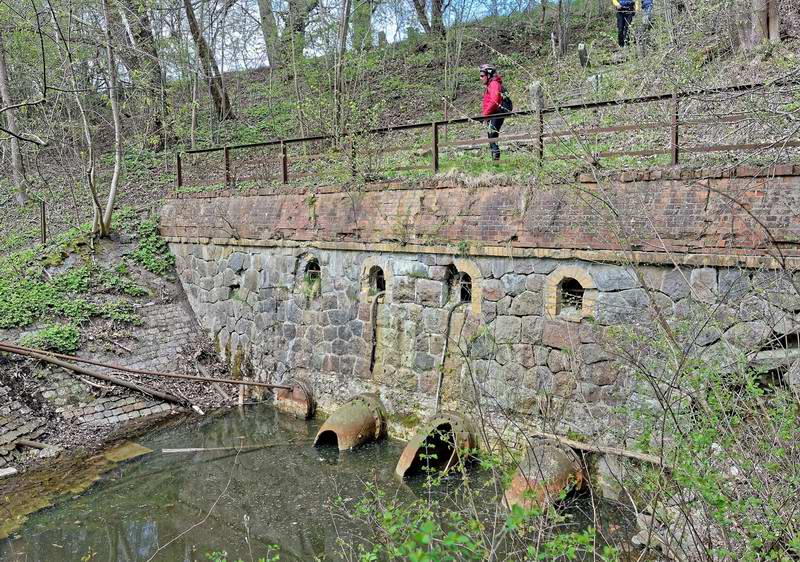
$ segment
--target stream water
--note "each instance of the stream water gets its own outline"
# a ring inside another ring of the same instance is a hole
[[[32,514],[24,524],[0,543],[0,560],[17,562],[91,560],[128,561],[159,560],[180,561],[209,560],[208,553],[226,551],[229,561],[258,559],[272,552],[271,545],[279,545],[281,560],[339,559],[337,540],[343,531],[341,518],[334,523],[331,504],[337,497],[358,498],[364,495],[366,482],[374,483],[389,494],[411,497],[424,492],[421,482],[401,483],[392,474],[403,445],[390,439],[341,454],[334,448],[315,449],[310,445],[320,422],[299,420],[277,412],[269,406],[252,406],[153,432],[137,442],[154,451],[112,467],[87,491],[58,501],[55,506]],[[184,453],[162,453],[165,448],[228,447],[238,445],[276,444],[265,449]]]

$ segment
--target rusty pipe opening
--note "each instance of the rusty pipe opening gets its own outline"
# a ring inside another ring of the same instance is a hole
[[[456,413],[447,413],[435,417],[425,424],[407,444],[396,466],[395,473],[402,478],[423,472],[434,471],[448,471],[455,463],[467,461],[465,452],[476,447],[476,441],[470,420],[464,416]]]
[[[314,415],[316,408],[316,404],[311,385],[305,381],[292,378],[287,383],[288,390],[285,388],[278,389],[275,394],[275,405],[278,410],[295,416],[304,419],[310,419]]]
[[[313,446],[336,445],[340,451],[352,449],[369,441],[378,440],[385,437],[387,428],[385,408],[377,395],[368,393],[355,396],[339,408],[324,423],[318,432]]]

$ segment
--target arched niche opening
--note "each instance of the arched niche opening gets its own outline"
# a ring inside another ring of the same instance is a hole
[[[377,265],[375,265],[370,268],[368,275],[369,295],[376,295],[386,291],[386,280],[383,268]]]
[[[565,315],[572,316],[581,317],[583,312],[583,304],[585,289],[579,281],[570,277],[566,277],[558,284],[557,291],[557,307],[556,312],[557,316]]]
[[[452,304],[466,303],[471,304],[474,300],[474,295],[473,280],[471,275],[465,271],[461,271],[453,264],[447,265],[447,271],[445,276],[445,280],[447,287],[447,301]]]
[[[316,257],[312,257],[307,260],[303,269],[303,275],[301,281],[301,289],[304,295],[309,299],[313,299],[319,297],[321,294],[321,269],[319,261]]]

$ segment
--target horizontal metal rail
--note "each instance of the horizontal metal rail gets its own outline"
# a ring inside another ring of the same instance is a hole
[[[680,146],[679,128],[684,127],[720,123],[735,123],[748,120],[747,114],[736,114],[710,118],[681,120],[678,113],[680,100],[725,93],[742,93],[768,87],[797,86],[800,82],[793,80],[779,80],[767,83],[754,83],[592,102],[578,102],[536,109],[494,114],[490,117],[506,119],[529,116],[538,116],[538,122],[531,134],[510,135],[496,139],[448,140],[440,141],[439,132],[452,125],[486,122],[486,116],[477,116],[403,124],[371,129],[352,136],[383,135],[398,131],[429,130],[432,136],[430,145],[422,148],[424,157],[430,155],[432,162],[430,166],[404,166],[392,168],[393,171],[430,168],[434,172],[439,171],[439,157],[442,148],[512,142],[531,142],[536,145],[537,161],[544,159],[544,139],[577,138],[581,136],[609,134],[621,132],[666,129],[670,130],[670,145],[669,149],[604,151],[585,156],[589,158],[603,158],[621,156],[647,156],[671,154],[671,165],[678,165],[680,152],[694,153],[743,150],[768,147],[795,147],[799,141],[791,140],[772,143],[751,143],[684,147]],[[182,155],[223,152],[225,186],[228,187],[237,180],[231,169],[230,152],[234,150],[270,147],[280,147],[280,153],[274,161],[281,170],[280,180],[287,184],[290,177],[299,178],[314,176],[316,172],[290,172],[289,163],[317,160],[329,164],[331,154],[350,153],[354,160],[358,153],[354,144],[347,148],[332,148],[328,151],[304,155],[289,155],[288,145],[337,140],[333,135],[312,136],[270,140],[262,142],[187,150],[176,154],[176,171],[177,187],[183,187]],[[590,128],[579,128],[545,132],[543,128],[543,115],[565,112],[659,102],[670,101],[671,120],[628,124]],[[392,146],[378,151],[367,143],[367,150],[360,153],[364,157],[403,151],[420,150],[417,146]],[[571,157],[547,156],[557,160]]]

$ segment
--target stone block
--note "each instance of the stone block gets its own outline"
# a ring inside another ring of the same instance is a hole
[[[413,302],[415,298],[415,279],[410,277],[398,276],[394,276],[392,282],[392,298],[394,303]]]
[[[418,279],[416,283],[416,302],[423,306],[442,307],[445,302],[445,298],[444,283],[440,281],[436,281],[427,279]]]
[[[727,302],[732,304],[740,302],[751,290],[750,276],[748,271],[738,269],[722,269],[718,271],[718,289],[721,302]]]
[[[579,325],[574,323],[560,320],[545,320],[543,324],[542,339],[542,343],[547,346],[558,349],[574,349],[578,347],[580,341],[579,330]]]
[[[585,366],[584,370],[583,378],[598,386],[603,386],[613,384],[616,382],[619,376],[619,370],[615,363],[608,361],[605,361]]]
[[[544,319],[539,316],[526,316],[521,319],[521,338],[520,340],[522,343],[537,344],[541,342],[543,333]]]
[[[526,282],[527,276],[514,273],[509,273],[502,276],[501,281],[502,286],[505,293],[512,296],[518,295],[524,291]]]
[[[482,283],[482,295],[484,300],[492,302],[498,301],[503,298],[506,294],[502,284],[498,279],[485,279]]]
[[[239,252],[234,252],[228,259],[228,266],[234,273],[238,273],[244,269],[246,269],[249,264],[249,256],[247,256],[243,253]],[[248,265],[245,264],[245,259],[247,259]]]
[[[661,285],[661,291],[668,296],[674,301],[682,299],[688,296],[690,292],[688,281],[690,273],[685,270],[678,269],[676,268],[665,274]]]
[[[497,309],[497,315],[509,315],[511,307],[513,300],[511,296],[506,295],[502,298],[496,303]]]
[[[550,352],[548,357],[547,366],[552,372],[557,373],[557,372],[570,370],[570,357],[563,351],[555,349]]]
[[[422,311],[423,326],[428,333],[445,334],[447,318],[448,314],[446,310],[427,308]]]
[[[527,276],[525,283],[525,289],[528,291],[541,292],[546,282],[547,277],[544,275],[532,274]]]
[[[578,356],[580,362],[586,365],[588,365],[609,359],[609,357],[600,345],[592,343],[587,344],[580,345]]]
[[[599,293],[595,308],[595,317],[598,323],[605,325],[617,325],[630,323],[645,322],[649,319],[649,300],[644,289],[633,289],[612,293]]]
[[[628,289],[639,288],[640,284],[635,272],[625,267],[606,265],[594,265],[589,268],[589,274],[597,289],[601,291],[619,291]]]
[[[551,349],[542,345],[535,345],[534,348],[535,362],[537,366],[546,366],[548,358]]]
[[[521,331],[521,322],[520,318],[513,316],[498,316],[492,325],[493,326],[494,336],[498,343],[505,342],[515,343],[520,341]]]
[[[469,345],[469,356],[474,359],[487,359],[494,355],[496,348],[495,338],[491,334],[483,333],[474,339]]]
[[[481,320],[483,324],[488,324],[494,321],[497,316],[497,306],[495,302],[484,302],[481,308]]]
[[[414,369],[422,371],[433,369],[435,365],[435,360],[434,356],[429,353],[425,352],[416,352],[414,358]]]
[[[690,277],[690,285],[693,297],[705,303],[710,304],[716,302],[717,285],[717,271],[713,268],[697,268],[692,270]]]
[[[514,298],[510,310],[510,314],[518,316],[528,316],[541,314],[542,310],[542,296],[540,292],[534,292],[526,290]]]
[[[512,347],[513,350],[514,360],[524,367],[527,368],[532,368],[537,365],[534,346],[527,344],[514,344]]]

